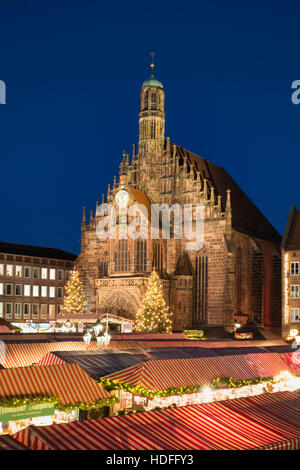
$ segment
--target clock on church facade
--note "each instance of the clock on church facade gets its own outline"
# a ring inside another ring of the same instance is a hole
[[[204,235],[204,244],[201,249],[187,252],[185,239],[143,238],[135,239],[116,237],[116,239],[101,240],[97,237],[96,228],[100,218],[92,213],[88,224],[84,213],[82,223],[81,252],[76,261],[84,286],[90,312],[94,314],[111,313],[127,318],[134,319],[145,291],[148,277],[155,267],[163,282],[165,297],[174,315],[174,330],[205,325],[231,326],[239,314],[263,326],[279,326],[281,321],[281,287],[280,236],[270,223],[223,168],[212,163],[175,144],[165,137],[165,92],[162,84],[152,74],[143,84],[140,93],[139,133],[138,148],[134,144],[131,158],[124,152],[120,166],[119,177],[114,179],[102,201],[113,204],[117,211],[132,204],[141,204],[151,214],[151,204],[203,204],[205,208]],[[117,223],[128,223],[120,221],[117,216]]]

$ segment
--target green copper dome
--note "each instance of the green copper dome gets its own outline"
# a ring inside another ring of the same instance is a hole
[[[163,89],[163,86],[161,82],[159,81],[152,75],[148,80],[144,81],[142,87],[151,86],[158,87],[162,89]]]

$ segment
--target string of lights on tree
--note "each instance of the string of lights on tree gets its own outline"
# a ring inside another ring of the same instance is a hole
[[[86,306],[86,302],[82,283],[79,277],[79,272],[75,268],[72,272],[70,279],[66,285],[65,289],[66,293],[63,301],[63,305],[60,311],[65,314],[81,314],[87,312]]]
[[[158,333],[172,333],[172,318],[173,314],[170,312],[168,307],[164,298],[162,282],[155,270],[151,274],[148,281],[146,293],[142,301],[141,306],[136,315],[136,319],[134,327],[135,331],[139,332]]]

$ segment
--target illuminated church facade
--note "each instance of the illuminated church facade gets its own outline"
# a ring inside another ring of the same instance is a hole
[[[186,250],[186,239],[164,239],[161,232],[158,239],[129,239],[119,238],[102,240],[98,237],[96,227],[102,217],[92,211],[88,223],[84,209],[81,227],[81,252],[76,261],[85,290],[89,311],[93,314],[111,313],[127,318],[134,319],[146,289],[147,280],[153,269],[157,270],[163,282],[166,301],[174,315],[174,330],[205,325],[231,326],[238,317],[242,316],[266,327],[279,326],[281,321],[281,286],[280,235],[224,169],[196,155],[165,138],[165,92],[162,83],[154,77],[152,63],[152,76],[142,84],[140,95],[139,130],[138,146],[134,145],[131,158],[124,152],[120,167],[119,175],[108,188],[107,194],[102,196],[102,203],[112,204],[117,210],[121,202],[129,207],[135,203],[142,204],[151,212],[151,204],[204,205],[204,245],[198,250]]]

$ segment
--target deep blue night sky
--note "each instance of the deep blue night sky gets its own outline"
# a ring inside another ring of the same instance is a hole
[[[299,2],[199,0],[150,2],[146,1],[38,0],[0,1],[0,79],[5,81],[7,88],[7,105],[0,105],[0,154],[1,240],[13,242],[56,247],[79,253],[82,204],[91,209],[117,173],[123,149],[131,152],[133,142],[137,142],[139,94],[140,85],[149,75],[150,51],[156,51],[156,76],[163,82],[166,93],[166,134],[176,143],[225,168],[277,229],[282,234],[291,204],[298,205],[300,166],[300,105],[296,106],[291,103],[291,82],[300,78],[300,56]]]

